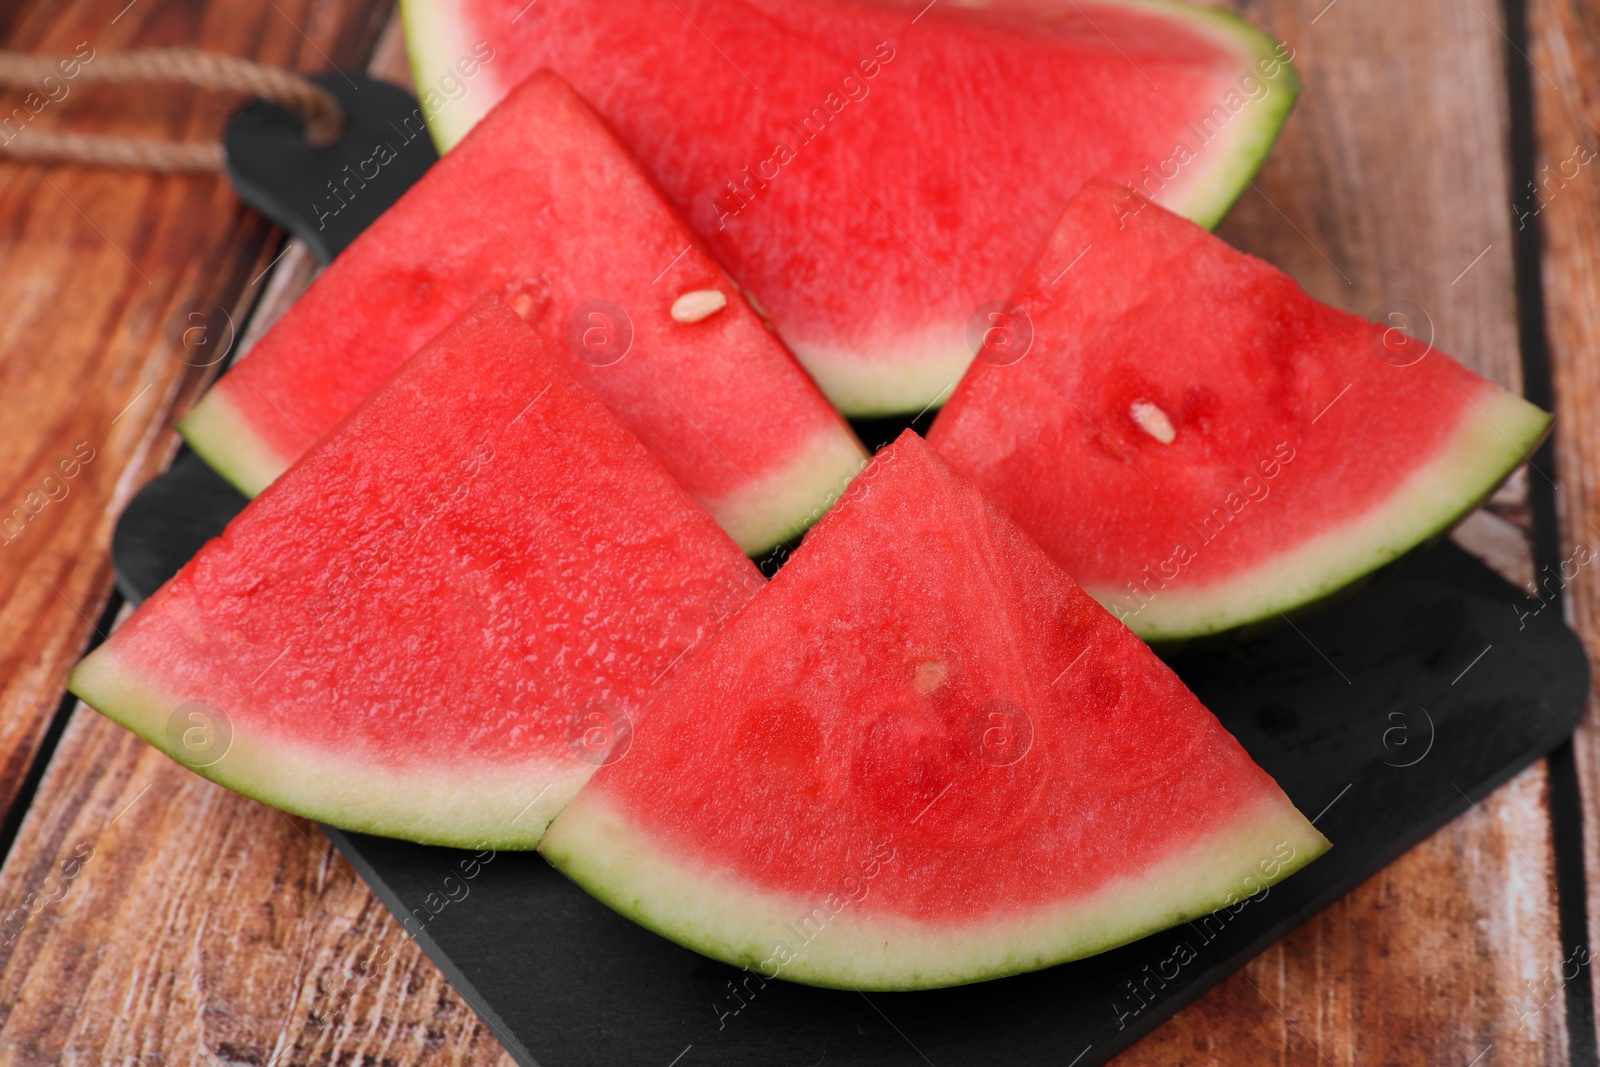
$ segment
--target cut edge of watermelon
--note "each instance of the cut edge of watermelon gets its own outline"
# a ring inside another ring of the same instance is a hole
[[[712,516],[747,555],[757,556],[800,535],[822,516],[850,483],[867,465],[870,458],[855,436],[840,423],[821,428],[786,466],[754,480],[707,506]]]
[[[909,919],[857,915],[851,903],[832,913],[811,940],[800,942],[795,932],[823,901],[755,889],[728,869],[698,870],[671,856],[596,790],[584,790],[558,819],[538,848],[554,866],[609,907],[684,947],[769,977],[829,988],[884,991],[937,988],[1035,970],[1102,952],[1183,922],[1236,907],[1323,854],[1331,845],[1281,793],[1146,870],[1136,869],[1085,898],[996,921],[944,926]],[[1281,857],[1280,842],[1294,849],[1269,878],[1264,864]],[[779,942],[796,951],[785,964],[775,964]]]
[[[1478,399],[1469,398],[1458,428],[1437,453],[1396,487],[1385,503],[1350,522],[1324,532],[1246,572],[1202,589],[1158,592],[1143,608],[1129,612],[1127,594],[1084,586],[1086,591],[1114,613],[1146,641],[1178,640],[1222,631],[1273,617],[1324,598],[1444,532],[1479,506],[1538,446],[1551,426],[1552,416],[1521,397],[1487,381]]]
[[[247,497],[256,497],[285,471],[290,463],[251,428],[245,416],[227,397],[224,384],[220,382],[211,388],[178,424],[176,428],[193,450],[220,475]]]
[[[378,766],[342,751],[314,748],[283,737],[248,736],[229,723],[231,741],[217,762],[198,767],[171,750],[167,724],[184,702],[165,695],[109,642],[86,657],[71,674],[68,689],[92,707],[199,774],[224,787],[287,812],[345,829],[437,845],[467,848],[531,849],[596,768],[580,760],[473,769],[465,774],[459,765],[408,771]]]

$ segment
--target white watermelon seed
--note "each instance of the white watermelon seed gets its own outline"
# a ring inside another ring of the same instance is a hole
[[[688,292],[678,297],[672,305],[670,314],[675,321],[686,324],[699,322],[720,311],[727,305],[727,297],[722,291],[713,289]]]
[[[939,661],[925,661],[918,664],[915,670],[913,682],[915,690],[920,694],[925,696],[930,695],[937,690],[944,684],[948,672],[944,663]]]
[[[1140,399],[1133,402],[1130,408],[1130,414],[1133,419],[1145,432],[1163,444],[1170,444],[1175,438],[1175,430],[1167,414],[1158,406],[1147,400]]]

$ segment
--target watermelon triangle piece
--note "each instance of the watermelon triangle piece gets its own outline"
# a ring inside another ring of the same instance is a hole
[[[800,534],[868,459],[855,437],[698,239],[694,238],[612,135],[565,83],[549,74],[530,79],[356,240],[179,425],[194,449],[248,496],[260,491],[417,349],[486,293],[497,293],[535,325],[545,342],[750,554]],[[331,212],[362,190],[352,183],[322,206]],[[396,130],[397,141],[425,135],[420,123]]]
[[[73,693],[213,781],[297,814],[353,830],[469,847],[529,847],[596,766],[622,749],[652,690],[763,583],[758,571],[634,438],[547,354],[532,328],[491,297],[447,329],[248,507],[72,673]]]
[[[967,325],[986,303],[1007,298],[1069,197],[1091,176],[1126,181],[1209,226],[1221,218],[1266,156],[1300,89],[1286,50],[1230,11],[1167,0],[996,0],[984,3],[788,0],[403,0],[415,85],[441,148],[455,144],[496,99],[541,67],[558,71],[611,123],[693,227],[768,310],[778,330],[837,407],[852,417],[921,411],[944,401],[973,356]]]
[[[1093,182],[1070,204],[1015,301],[1009,348],[975,364],[928,434],[931,444],[1034,537],[1081,586],[1146,639],[1174,639],[1226,630],[1320,599],[1447,529],[1476,506],[1537,447],[1551,424],[1549,415],[1390,323],[1375,324],[1317,302],[1278,270],[1121,187]]]
[[[720,632],[656,702],[625,756],[602,769],[554,822],[539,848],[560,869],[609,906],[689,948],[770,977],[840,988],[905,989],[951,985],[1030,970],[1097,952],[1239,902],[1316,858],[1329,844],[1150,649],[1090,599],[1019,529],[909,431],[879,456],[767,588]]]

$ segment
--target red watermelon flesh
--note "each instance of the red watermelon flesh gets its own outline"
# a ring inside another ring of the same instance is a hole
[[[1146,646],[1082,592],[1029,538],[909,431],[875,461],[772,581],[659,697],[625,756],[602,769],[552,825],[539,849],[569,876],[616,910],[694,950],[774,977],[837,988],[902,989],[948,985],[1030,970],[1100,951],[1249,897],[1318,856],[1328,844],[1216,720]]]
[[[1220,219],[1268,151],[1299,89],[1284,53],[1252,26],[1219,9],[1159,0],[1007,0],[986,4],[835,0],[538,0],[402,0],[416,81],[440,147],[453,145],[498,97],[535,69],[556,69],[609,121],[697,231],[766,308],[778,330],[835,404],[850,416],[916,411],[945,400],[972,355],[965,328],[980,305],[1007,297],[1067,200],[1085,180],[1098,174],[1129,182],[1208,225]]]
[[[688,231],[607,130],[560,79],[548,74],[529,80],[345,251],[249,354],[224,377],[179,427],[197,451],[247,494],[257,493],[420,346],[487,292],[498,293],[538,328],[546,343],[748,552],[757,552],[799,534],[865,463],[866,456],[842,420],[741,296],[738,287]],[[682,300],[702,303],[686,317]]]
[[[87,702],[209,778],[289,811],[351,829],[461,846],[528,847],[597,765],[624,745],[650,691],[762,584],[758,571],[596,398],[548,356],[534,331],[492,298],[449,327],[253,503],[75,670],[70,686]]]
[[[1015,302],[1031,321],[1031,346],[1014,362],[977,362],[930,431],[930,442],[1032,535],[1089,592],[1147,639],[1186,637],[1276,615],[1333,591],[1454,524],[1538,446],[1550,422],[1545,413],[1418,340],[1319,303],[1278,270],[1119,187],[1092,183],[1071,203]]]

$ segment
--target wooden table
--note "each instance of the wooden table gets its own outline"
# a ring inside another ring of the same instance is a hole
[[[240,205],[220,179],[0,164],[0,515],[26,502],[58,459],[87,447],[94,457],[14,535],[0,540],[0,1063],[510,1063],[498,1043],[312,825],[212,786],[63,694],[70,665],[119,614],[107,552],[115,516],[177,449],[171,425],[206,385],[221,346],[244,342],[307,283],[313,264],[283,238]],[[1559,413],[1557,442],[1455,536],[1519,583],[1600,535],[1600,165],[1600,5],[1573,0],[1249,0],[1246,11],[1293,47],[1308,88],[1273,157],[1220,232],[1285,268],[1321,299],[1367,315],[1402,299],[1425,310],[1442,348]],[[1600,717],[1593,706],[1577,738],[1270,950],[1121,1057],[1124,1064],[1279,1063],[1480,1065],[1597,1063],[1594,993],[1586,945],[1600,917]],[[0,35],[11,48],[50,53],[188,44],[313,71],[367,66],[396,81],[408,80],[387,5],[363,0],[23,0],[0,7]],[[213,139],[234,102],[161,87],[127,93],[78,87],[33,120],[43,126]],[[1587,567],[1564,589],[1564,609],[1593,652],[1600,641],[1600,568]],[[23,99],[19,89],[4,91],[5,113]]]

